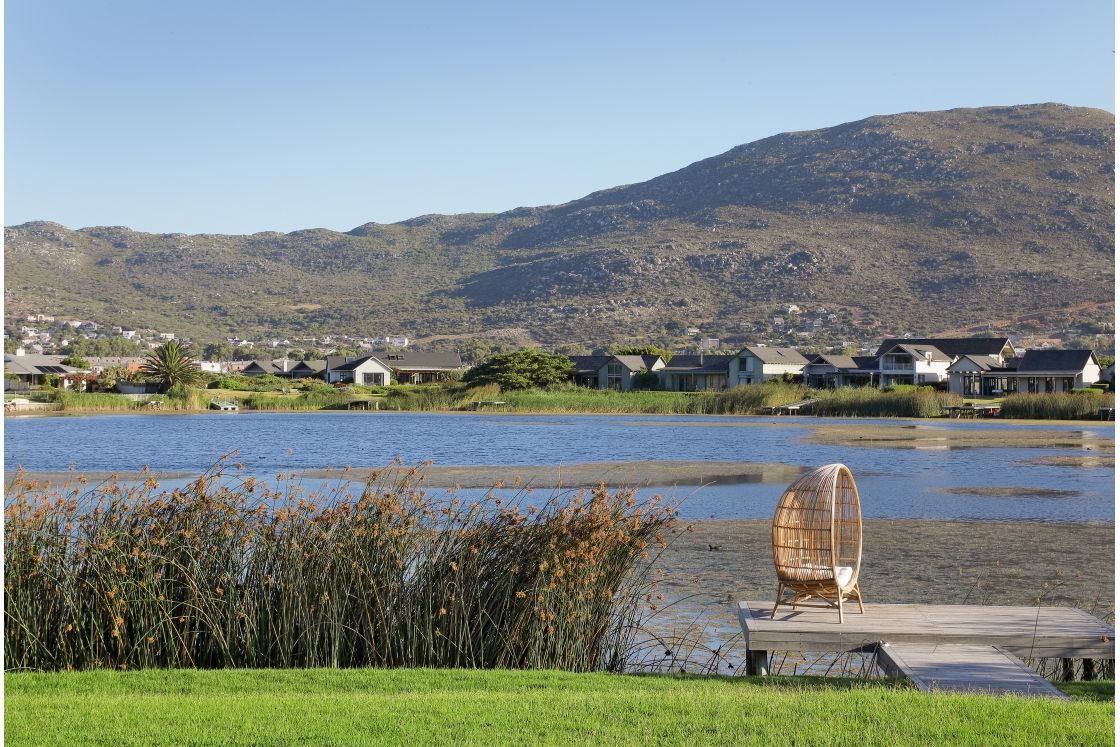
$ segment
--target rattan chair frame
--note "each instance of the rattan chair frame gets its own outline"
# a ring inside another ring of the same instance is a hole
[[[836,608],[843,624],[843,602],[852,596],[858,603],[862,614],[864,609],[858,583],[862,550],[862,522],[858,491],[851,471],[844,464],[830,464],[815,469],[792,483],[783,494],[775,512],[772,533],[775,568],[779,583],[772,619],[781,605]],[[839,567],[852,567],[852,576],[842,585],[838,579]],[[805,604],[809,600],[821,600],[824,604]]]

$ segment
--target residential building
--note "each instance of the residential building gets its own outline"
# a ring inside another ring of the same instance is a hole
[[[22,350],[12,354],[4,354],[4,368],[7,375],[16,376],[15,380],[5,377],[5,390],[14,389],[25,389],[44,385],[47,375],[62,376],[66,374],[79,372],[79,369],[61,364],[63,356],[54,356],[31,354],[25,354]],[[14,386],[11,381],[19,381]],[[64,386],[69,386],[69,382],[64,382]]]
[[[353,383],[368,386],[383,386],[390,383],[392,371],[387,365],[373,356],[358,358],[347,356],[341,364],[334,365],[329,362],[331,358],[336,359],[341,356],[328,356],[328,365],[325,369],[325,376],[327,383]]]
[[[396,351],[387,353],[379,352],[372,355],[397,373],[398,382],[418,384],[438,382],[445,379],[452,372],[464,368],[459,352],[401,352]]]
[[[805,383],[812,388],[820,389],[850,386],[869,386],[873,384],[879,371],[878,359],[872,356],[815,355],[809,357],[809,363],[804,367],[803,374]]]
[[[980,355],[995,358],[1001,365],[1004,359],[1015,357],[1014,348],[1009,338],[983,337],[979,338],[889,338],[884,340],[875,353],[878,358],[897,345],[904,344],[913,346],[924,345],[933,346],[953,360],[964,355]]]
[[[670,361],[657,371],[663,389],[674,391],[689,391],[722,390],[728,387],[728,371],[732,356],[724,355],[681,355],[672,357]]]
[[[1013,369],[1009,366],[1006,372],[992,372],[983,377],[985,385],[994,388],[998,385],[1004,392],[1037,393],[1070,392],[1076,389],[1088,387],[1101,380],[1101,367],[1095,352],[1091,350],[1028,350]]]
[[[390,344],[395,347],[407,347],[409,344],[409,339],[405,336],[394,336],[392,339]]]
[[[762,346],[752,346],[743,349],[729,359],[727,374],[732,386],[755,384],[788,374],[800,377],[809,361],[794,349]]]
[[[927,344],[895,344],[879,356],[879,377],[880,387],[885,388],[896,384],[913,385],[935,384],[948,378],[947,370],[952,362],[950,356],[938,348]]]
[[[600,355],[578,356],[567,356],[574,364],[573,380],[577,385],[595,389],[600,388],[600,370],[613,356]]]
[[[636,381],[637,375],[642,372],[657,372],[665,368],[665,363],[661,357],[656,355],[615,355],[608,358],[598,371],[598,388],[625,391],[642,388]]]

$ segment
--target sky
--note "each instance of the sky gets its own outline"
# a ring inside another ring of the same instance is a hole
[[[745,143],[783,132],[822,128],[875,115],[966,107],[1054,102],[1115,111],[1114,9],[1113,2],[825,2],[553,3],[425,2],[87,2],[7,0],[4,21],[4,224],[46,219],[74,228],[112,224],[155,233],[246,233],[321,228],[344,231],[368,222],[390,223],[429,213],[501,212],[515,207],[564,203],[600,189],[649,179]]]

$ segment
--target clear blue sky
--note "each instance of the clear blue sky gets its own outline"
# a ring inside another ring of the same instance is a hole
[[[602,188],[641,181],[771,134],[830,126],[876,114],[1052,101],[1114,111],[1114,9],[1112,1],[926,2],[527,3],[207,2],[58,2],[7,0],[5,20],[5,225],[47,219],[70,226],[121,225],[152,232],[235,233],[322,227],[345,231],[368,221],[388,223],[427,213],[497,212],[520,206],[562,203]]]

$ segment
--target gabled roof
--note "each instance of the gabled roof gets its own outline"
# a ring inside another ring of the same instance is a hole
[[[611,357],[611,360],[617,360],[630,371],[649,370],[659,361],[663,359],[657,355],[616,355]]]
[[[855,356],[851,359],[855,362],[857,368],[863,370],[873,369],[878,367],[878,356]]]
[[[897,345],[931,345],[952,358],[969,355],[997,356],[1006,354],[1011,356],[1013,348],[1008,338],[899,338],[885,339],[874,354],[878,357]]]
[[[808,364],[809,361],[797,351],[791,348],[765,347],[747,347],[740,354],[745,351],[750,353],[764,363],[801,365]]]
[[[703,355],[703,366],[701,364],[699,355],[675,355],[671,360],[661,371],[673,373],[680,372],[691,372],[700,373],[711,372],[715,373],[722,372],[726,373],[729,363],[736,355]]]
[[[571,360],[575,367],[576,374],[590,375],[597,372],[612,357],[605,355],[590,355],[588,356],[576,355],[574,356],[566,356]]]
[[[1094,352],[1090,350],[1027,350],[1017,368],[1017,373],[1032,372],[1067,372],[1074,373],[1083,371],[1087,364],[1091,361],[1099,365]]]
[[[405,371],[428,370],[454,370],[464,367],[458,352],[395,352],[379,352],[371,355],[387,366]]]
[[[62,356],[54,356],[34,354],[20,356],[5,354],[4,359],[5,368],[8,373],[20,375],[40,375],[51,374],[60,375],[79,371],[79,369],[61,364]]]
[[[257,360],[246,366],[243,372],[248,375],[252,375],[256,373],[284,376],[296,367],[298,362],[286,359],[277,359],[279,360],[265,361]]]
[[[325,370],[326,364],[326,360],[303,360],[296,363],[296,365],[292,368],[292,372],[299,372],[301,373],[306,371],[313,372],[321,372]]]
[[[877,357],[869,356],[821,355],[817,354],[810,359],[810,365],[830,365],[840,371],[878,370]]]
[[[330,371],[353,371],[371,360],[384,367],[386,368],[390,367],[375,356],[371,355],[358,358],[348,363],[345,363],[336,367],[332,367]]]
[[[950,361],[953,359],[947,354],[933,345],[927,344],[914,345],[906,344],[898,344],[887,350],[887,353],[902,351],[909,354],[917,359],[925,359],[928,352],[930,355],[930,360],[943,361]]]
[[[999,368],[996,360],[989,356],[983,355],[963,355],[949,367],[947,371],[952,371],[956,372],[964,370],[970,370],[969,365],[974,366],[984,373]]]

